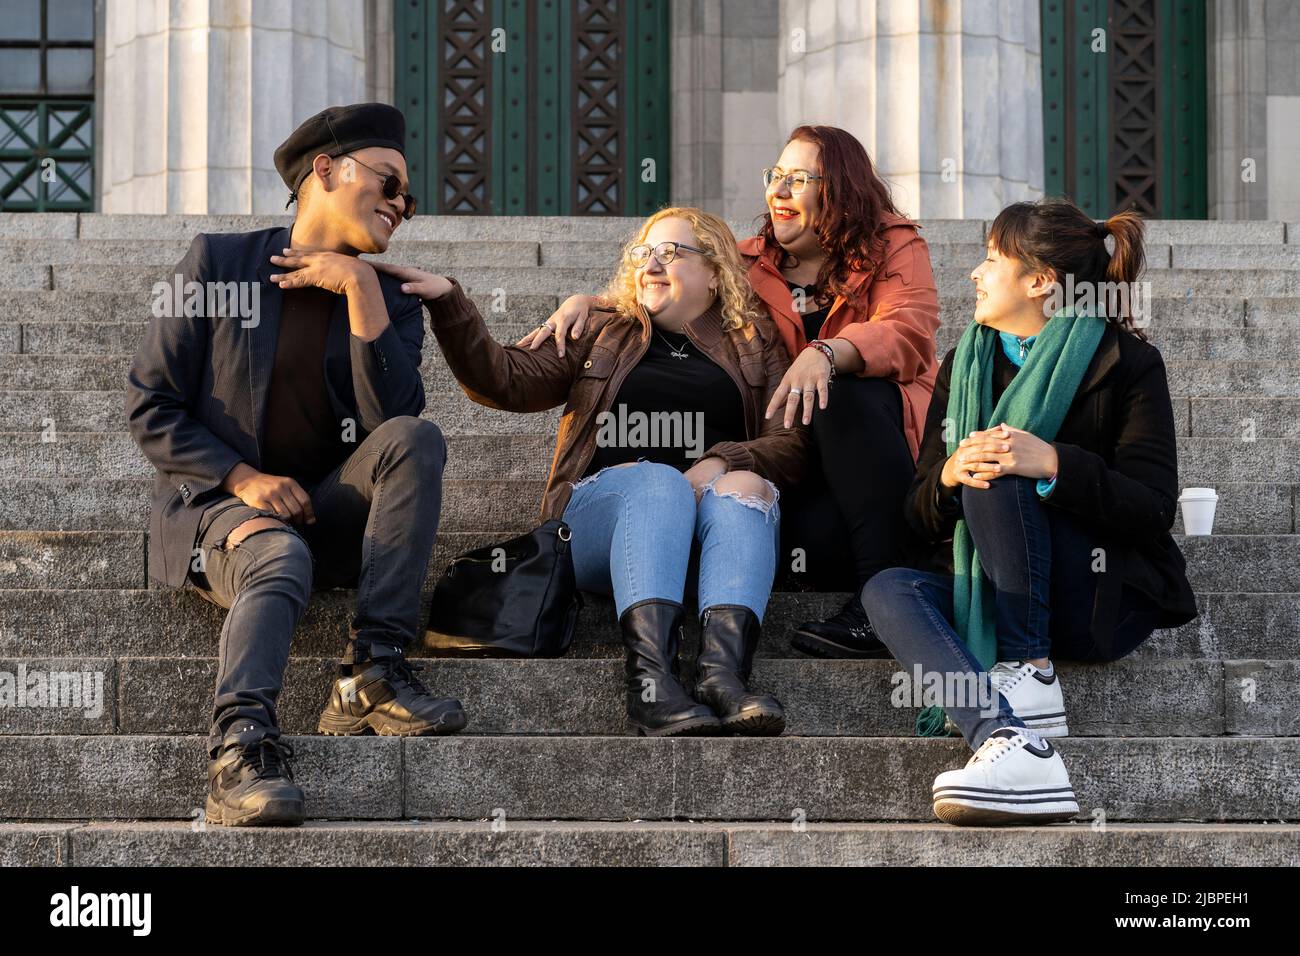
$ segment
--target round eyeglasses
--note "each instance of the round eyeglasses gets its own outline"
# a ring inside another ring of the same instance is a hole
[[[795,170],[788,173],[778,168],[767,168],[763,170],[763,180],[765,189],[770,189],[774,183],[780,180],[784,180],[792,195],[797,195],[803,192],[810,181],[821,180],[822,176],[812,174],[804,170]]]
[[[708,255],[705,250],[687,244],[670,241],[664,241],[653,247],[647,244],[641,244],[630,247],[626,254],[629,262],[636,267],[640,267],[648,263],[649,259],[652,254],[660,264],[667,265],[673,262],[677,257],[679,248],[703,255]]]

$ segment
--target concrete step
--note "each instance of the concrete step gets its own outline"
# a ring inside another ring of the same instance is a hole
[[[1235,327],[1187,328],[1153,323],[1145,331],[1149,340],[1160,349],[1165,360],[1253,360],[1261,356],[1271,361],[1292,361],[1300,364],[1300,340],[1292,330],[1278,327],[1256,328]],[[133,355],[149,325],[146,318],[125,322],[0,322],[0,352],[63,355]],[[486,313],[494,339],[504,344],[514,344],[551,314],[541,309],[520,314],[513,310],[505,313]],[[941,356],[954,347],[969,323],[969,315],[948,314],[936,337],[936,351]],[[441,354],[431,334],[427,340],[429,360],[439,359]]]
[[[16,477],[7,481],[6,494],[0,501],[0,529],[59,531],[137,529],[147,524],[152,479],[144,477],[113,479],[60,477],[57,466],[53,477]],[[536,526],[545,479],[494,480],[490,478],[453,478],[445,480],[441,527],[444,531],[474,531],[485,528],[523,531]],[[1296,530],[1297,484],[1227,482],[1206,478],[1206,483],[1220,494],[1213,525],[1216,535],[1293,534]],[[1194,486],[1198,480],[1193,472],[1182,475],[1183,486]],[[1181,511],[1177,512],[1173,533],[1183,533]],[[15,459],[14,473],[23,474],[21,457]],[[453,449],[461,442],[455,437]]]
[[[59,433],[116,432],[125,430],[125,391],[120,389],[101,391],[31,389],[0,392],[0,433],[39,431],[47,427],[45,419],[53,419]],[[1235,438],[1242,441],[1257,439],[1300,439],[1300,399],[1261,399],[1189,398],[1180,395],[1173,403],[1176,433],[1181,437]],[[561,409],[531,414],[509,413],[477,405],[458,390],[426,394],[426,417],[438,422],[446,435],[471,434],[540,433],[553,434],[558,425]]]
[[[0,235],[7,238],[160,239],[188,239],[198,232],[247,231],[291,224],[291,215],[138,215],[78,213],[0,213]],[[631,233],[642,221],[635,217],[500,217],[423,215],[401,225],[398,239],[449,240],[482,239],[564,239],[585,237],[618,238]],[[1280,221],[1147,220],[1146,241],[1161,244],[1227,244],[1274,245],[1300,241],[1297,230]],[[928,242],[983,242],[988,222],[975,219],[945,220],[925,219],[920,222]],[[753,232],[754,219],[744,217],[728,221],[737,236]],[[762,213],[761,197],[755,197],[754,215]]]
[[[0,658],[216,657],[224,612],[192,590],[93,587],[52,589],[24,588],[1,590]],[[1197,595],[1199,617],[1179,628],[1157,631],[1133,653],[1134,660],[1291,660],[1299,658],[1295,636],[1300,630],[1300,595],[1294,591],[1202,592]],[[808,620],[822,620],[839,610],[848,596],[842,593],[777,591],[771,595],[758,650],[758,658],[804,658],[788,644],[793,629]],[[294,637],[293,654],[308,657],[332,658],[342,652],[355,602],[355,591],[343,589],[315,592]],[[611,599],[588,594],[568,658],[618,658],[622,653],[622,642]],[[688,600],[685,659],[692,659],[699,633],[692,601]],[[429,594],[425,592],[421,620],[427,620]],[[426,654],[423,644],[412,653]]]
[[[1258,360],[1226,361],[1195,361],[1173,360],[1166,362],[1170,392],[1174,396],[1241,398],[1300,398],[1300,378],[1294,361]],[[123,388],[130,362],[130,355],[74,355],[0,354],[0,391],[57,389],[112,390]],[[439,353],[430,351],[422,364],[422,376],[426,392],[451,392],[459,387]]]
[[[128,434],[121,432],[56,434],[54,441],[41,441],[39,432],[0,434],[0,478],[76,477],[101,480],[128,478],[151,478],[155,472]],[[512,432],[504,427],[501,434],[465,434],[462,429],[448,428],[448,459],[444,478],[495,480],[545,480],[554,448],[554,435],[544,433],[535,425],[527,431]],[[511,417],[503,416],[503,424],[510,424]]]
[[[400,263],[443,272],[466,268],[501,267],[519,268],[554,267],[613,270],[622,254],[623,240],[615,238],[586,240],[562,240],[524,241],[512,239],[484,240],[396,240],[384,255],[364,256],[365,261]],[[0,239],[0,257],[9,262],[51,266],[104,265],[151,270],[159,278],[165,277],[187,252],[192,239],[164,240],[14,239]],[[973,269],[986,254],[983,243],[931,243],[930,256],[933,268]],[[1152,268],[1168,268],[1170,255],[1168,246],[1153,246],[1147,251]],[[1259,267],[1258,259],[1252,263],[1249,255],[1234,257],[1246,267]]]
[[[98,291],[16,291],[0,289],[0,315],[5,322],[29,324],[92,323],[146,323],[150,318],[153,298],[148,292]],[[540,324],[557,306],[557,297],[553,294],[534,296],[512,294],[506,297],[472,296],[485,318],[509,315],[516,322],[528,325]],[[1244,299],[1226,300],[1221,311],[1227,324],[1240,325],[1241,321],[1233,321],[1233,316],[1244,316]],[[123,351],[134,352],[134,345]]]
[[[1295,866],[1300,860],[1300,826],[1285,824],[1075,824],[1029,829],[955,828],[936,823],[811,823],[795,827],[788,823],[561,822],[500,819],[463,822],[312,822],[295,829],[220,828],[182,822],[54,824],[0,823],[0,866],[265,866],[270,860],[281,866],[729,866],[1235,866],[1248,859],[1253,866]]]
[[[74,264],[47,264],[35,262],[7,262],[0,270],[0,290],[43,290],[148,292],[157,281],[169,279],[175,262],[160,262],[149,265],[97,263],[78,261]],[[1157,297],[1293,297],[1300,293],[1300,270],[1289,268],[1269,268],[1265,259],[1255,268],[1151,268],[1143,277],[1145,294]],[[583,259],[583,265],[521,266],[516,264],[457,266],[454,274],[464,287],[479,294],[502,288],[512,294],[566,294],[592,291],[605,287],[617,263],[613,260]],[[973,285],[968,275],[979,260],[974,256],[969,263],[937,265],[934,272],[941,300],[973,300]],[[435,265],[421,257],[425,265]]]
[[[148,289],[123,291],[112,288],[76,291],[60,290],[0,290],[0,314],[7,323],[42,324],[69,322],[145,322],[151,317],[153,297]],[[1147,325],[1152,331],[1171,328],[1292,327],[1300,320],[1300,308],[1295,297],[1253,297],[1248,299],[1236,292],[1223,297],[1197,296],[1189,299],[1183,290],[1163,297],[1152,297]],[[538,323],[550,313],[561,298],[560,294],[524,295],[511,288],[508,295],[472,296],[489,322],[502,315],[522,324]],[[961,328],[970,321],[972,310],[967,287],[958,288],[958,298],[941,301],[941,319],[945,325]]]
[[[1140,737],[1248,735],[1300,736],[1300,661],[1131,660],[1106,665],[1061,663],[1060,668],[1071,737]],[[45,706],[0,707],[0,735],[205,734],[209,728],[217,658],[168,657],[68,658],[0,658],[0,669],[21,689],[48,675],[67,675],[68,695]],[[626,717],[621,649],[605,645],[612,657],[550,660],[437,660],[424,663],[421,676],[434,694],[461,700],[471,718],[466,733],[478,735],[634,735]],[[751,688],[774,694],[787,710],[787,736],[905,737],[913,733],[918,710],[899,665],[892,661],[836,661],[805,658],[761,658],[754,667]],[[278,709],[281,728],[287,733],[313,734],[337,672],[337,658],[292,657]],[[694,686],[694,654],[683,656],[683,681]]]
[[[308,817],[332,819],[411,819],[686,820],[932,821],[930,787],[938,772],[963,765],[970,753],[962,741],[918,738],[812,737],[658,739],[623,737],[456,737],[442,739],[288,737],[296,751],[295,776],[306,792]],[[1157,737],[1153,738],[1072,738],[1059,741],[1084,820],[1257,822],[1300,820],[1300,738]],[[27,768],[27,773],[0,776],[0,820],[195,819],[206,789],[203,738],[179,736],[0,736],[0,765]]]
[[[114,589],[143,587],[145,531],[138,530],[82,531],[0,530],[0,588],[103,588]],[[1187,561],[1189,579],[1196,590],[1211,592],[1300,592],[1300,535],[1221,535],[1175,538]],[[436,570],[458,554],[516,535],[519,530],[494,531],[481,528],[464,532],[438,532],[430,567]]]
[[[492,238],[425,238],[402,227],[384,256],[366,257],[448,268],[461,265],[557,265],[612,266],[636,224],[615,231],[603,226],[567,237],[504,235]],[[173,238],[24,238],[0,237],[0,255],[7,261],[47,264],[106,263],[123,265],[168,266],[182,258],[193,239],[194,233]],[[1145,247],[1148,268],[1217,269],[1300,268],[1300,246],[1279,244],[1219,243],[1164,243],[1149,240]],[[985,244],[971,236],[926,236],[934,268],[957,267],[974,268],[984,256]],[[745,228],[738,235],[750,235],[753,229]]]
[[[511,415],[477,406],[464,397],[426,410],[423,417],[438,422],[448,440],[447,478],[494,480],[517,479],[543,480],[548,476],[558,418],[554,412],[531,415]],[[16,479],[77,478],[104,480],[127,478],[152,478],[155,470],[125,431],[59,433],[60,419],[54,418],[54,432],[31,431],[0,433],[0,477]],[[1250,442],[1231,437],[1181,438],[1177,440],[1180,481],[1185,485],[1246,482],[1284,485],[1300,482],[1300,439],[1258,438]],[[38,428],[51,416],[43,415],[28,426]]]

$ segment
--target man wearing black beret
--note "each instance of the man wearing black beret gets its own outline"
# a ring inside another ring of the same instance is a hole
[[[233,825],[296,824],[304,817],[304,793],[292,780],[291,749],[280,737],[276,707],[293,633],[313,588],[356,586],[357,594],[345,654],[318,728],[322,733],[417,735],[456,732],[467,722],[459,701],[434,698],[415,676],[403,653],[418,633],[421,589],[437,529],[446,446],[437,425],[419,418],[425,401],[419,370],[423,332],[421,303],[358,256],[385,252],[396,228],[414,213],[404,156],[404,118],[384,103],[328,108],[302,124],[275,152],[275,164],[297,207],[293,227],[230,235],[199,234],[176,269],[175,295],[159,294],[149,327],[129,372],[127,411],[132,436],[158,471],[152,502],[149,559],[150,579],[169,587],[193,586],[226,612],[210,733],[208,822]]]

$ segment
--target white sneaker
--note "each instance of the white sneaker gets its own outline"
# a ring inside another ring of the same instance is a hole
[[[1013,824],[1034,824],[1069,820],[1080,812],[1063,761],[1051,743],[1013,728],[1001,728],[984,742],[963,769],[944,772],[937,776],[933,785],[934,812],[941,821],[958,826]]]
[[[1048,678],[1034,665],[1026,662],[997,662],[989,672],[993,689],[1005,696],[1014,714],[1040,737],[1064,737],[1069,735],[1061,686],[1055,668]]]

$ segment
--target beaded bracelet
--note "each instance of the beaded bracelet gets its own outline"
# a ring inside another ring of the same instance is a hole
[[[806,345],[809,348],[816,348],[824,354],[830,365],[830,378],[834,379],[836,372],[834,351],[832,346],[824,340],[815,339]]]

